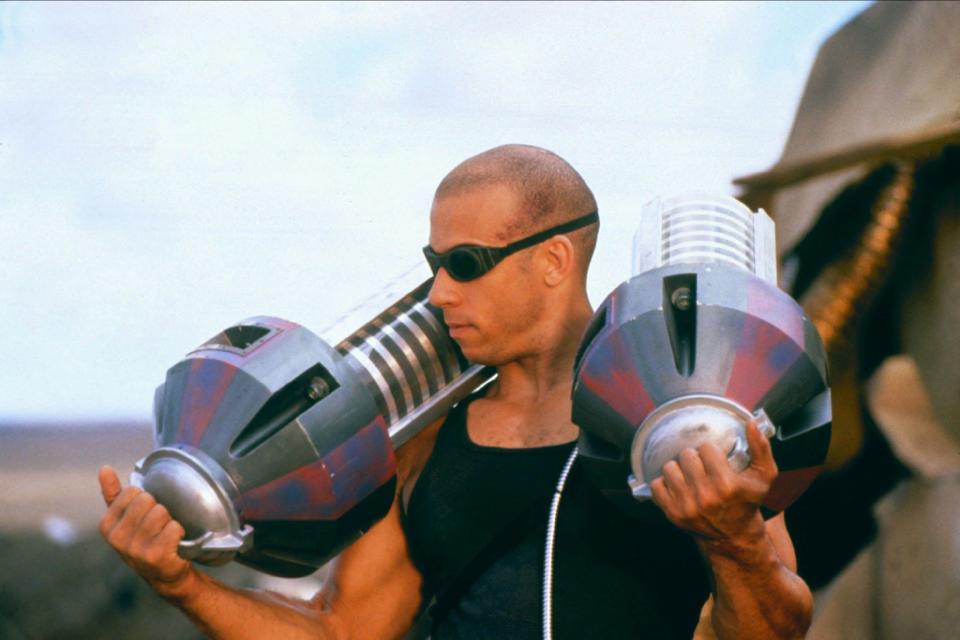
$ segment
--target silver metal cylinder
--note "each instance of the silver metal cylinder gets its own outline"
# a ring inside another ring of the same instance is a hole
[[[426,302],[433,281],[429,279],[338,344],[336,349],[350,360],[365,381],[389,427],[390,438],[395,446],[399,446],[422,428],[448,411],[450,406],[471,392],[493,374],[489,368],[469,363],[449,336],[439,310]]]
[[[742,269],[776,285],[776,260],[773,222],[762,209],[755,212],[731,197],[692,194],[653,200],[645,205],[642,212],[640,226],[634,241],[634,275],[659,267],[681,263],[691,264],[720,263]]]

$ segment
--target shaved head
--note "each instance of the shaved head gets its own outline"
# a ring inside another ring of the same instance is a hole
[[[580,174],[566,161],[552,152],[535,146],[512,144],[494,148],[467,159],[456,167],[442,180],[435,193],[435,201],[467,191],[492,186],[507,186],[517,195],[521,203],[514,220],[503,230],[503,240],[507,241],[555,226],[597,210],[596,200]],[[585,274],[595,246],[599,224],[590,226],[567,234],[576,247],[577,260]]]

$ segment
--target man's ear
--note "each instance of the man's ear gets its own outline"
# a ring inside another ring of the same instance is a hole
[[[575,249],[569,238],[564,235],[557,235],[543,244],[543,253],[545,264],[544,278],[547,285],[553,287],[559,285],[573,273],[575,266]]]

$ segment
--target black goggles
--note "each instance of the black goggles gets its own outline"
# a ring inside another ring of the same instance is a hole
[[[598,222],[598,213],[595,211],[586,215],[528,236],[502,247],[492,247],[477,245],[459,245],[439,255],[428,245],[423,248],[423,252],[434,275],[443,267],[453,279],[461,282],[473,280],[485,274],[508,256],[516,252],[540,243],[554,236],[576,230]]]

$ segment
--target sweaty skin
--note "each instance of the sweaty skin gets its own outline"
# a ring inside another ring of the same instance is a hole
[[[200,572],[175,553],[184,529],[148,494],[134,487],[123,488],[113,469],[101,468],[100,482],[107,509],[99,527],[102,534],[128,564],[160,595],[181,609],[211,638],[360,639],[402,638],[411,625],[421,603],[421,576],[411,562],[397,507],[428,459],[439,424],[434,424],[398,451],[398,495],[388,515],[341,554],[324,589],[308,602],[266,592],[231,588]],[[513,254],[483,276],[470,282],[456,282],[441,268],[429,293],[468,359],[497,367],[498,377],[489,392],[469,405],[467,426],[471,439],[481,445],[520,448],[574,441],[579,431],[570,421],[572,372],[576,349],[592,312],[586,292],[586,265],[578,258],[576,236],[582,229]],[[808,588],[796,574],[792,544],[780,517],[764,523],[757,509],[777,472],[767,441],[752,427],[748,432],[753,463],[742,475],[733,473],[718,450],[710,445],[687,451],[665,467],[664,478],[653,483],[654,498],[673,523],[693,534],[713,573],[712,627],[718,638],[801,638],[809,624],[812,601]],[[507,185],[487,184],[436,198],[431,211],[430,244],[437,253],[465,243],[501,246],[522,235],[513,223],[523,210],[521,199]]]

